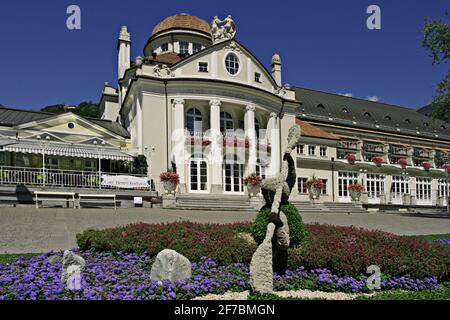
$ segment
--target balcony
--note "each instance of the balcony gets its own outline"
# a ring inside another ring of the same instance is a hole
[[[384,146],[379,144],[374,144],[364,143],[363,148],[364,152],[372,153],[383,154],[384,152]]]
[[[403,147],[394,146],[390,146],[390,153],[391,155],[400,156],[407,156],[408,154],[408,149]]]
[[[427,159],[427,161],[430,157],[430,153],[428,151],[421,149],[414,149],[413,156],[413,157],[423,159]]]
[[[344,149],[356,151],[358,148],[358,142],[352,141],[342,141],[338,142],[338,149]]]

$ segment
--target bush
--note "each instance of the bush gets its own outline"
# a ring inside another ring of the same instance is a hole
[[[289,229],[290,237],[290,245],[295,246],[299,245],[304,239],[307,233],[306,233],[302,219],[296,207],[292,204],[282,205],[281,210],[286,216],[288,220]],[[268,221],[268,217],[271,212],[271,208],[263,208],[257,215],[252,227],[252,234],[255,240],[258,244],[262,243],[265,237],[267,228]]]
[[[327,268],[338,274],[354,276],[365,272],[367,267],[371,265],[379,266],[383,274],[398,275],[410,275],[414,278],[421,278],[433,275],[441,279],[448,279],[450,274],[450,246],[441,244],[432,244],[414,237],[396,235],[380,231],[373,231],[352,227],[342,227],[329,225],[311,224],[307,226],[309,235],[302,246],[290,250],[288,265],[290,269],[300,266],[307,268]]]
[[[99,231],[95,230],[89,230],[77,235],[77,242],[80,249],[98,252],[113,252],[117,251],[141,253],[147,252],[150,256],[155,256],[164,249],[172,249],[182,254],[192,261],[199,261],[202,256],[206,256],[223,265],[235,262],[249,263],[253,253],[256,249],[254,245],[244,242],[238,237],[238,233],[250,230],[250,223],[239,223],[223,225],[215,224],[203,224],[187,222],[177,222],[166,224],[137,224]]]

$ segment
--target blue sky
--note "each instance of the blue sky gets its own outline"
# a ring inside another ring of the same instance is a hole
[[[290,84],[337,93],[350,93],[355,97],[377,96],[381,101],[415,108],[427,104],[434,92],[434,86],[444,75],[449,65],[432,66],[426,51],[421,47],[422,31],[426,17],[443,18],[445,10],[449,9],[448,0],[410,1],[391,0],[293,1],[178,0],[163,1],[157,0],[90,0],[47,0],[31,1],[0,1],[0,29],[2,33],[0,49],[0,104],[25,109],[37,109],[43,106],[60,103],[75,104],[85,100],[99,101],[102,87],[105,81],[116,85],[116,43],[121,24],[127,25],[132,35],[132,57],[143,54],[142,50],[155,25],[166,16],[184,12],[199,16],[209,22],[215,14],[222,18],[229,14],[233,16],[238,28],[237,38],[268,67],[272,53],[279,52],[283,61],[283,81]],[[66,8],[72,4],[80,5],[82,15],[82,30],[70,32],[66,27]],[[381,7],[381,30],[368,30],[366,26],[366,9],[371,3]]]

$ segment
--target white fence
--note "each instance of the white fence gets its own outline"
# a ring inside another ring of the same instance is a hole
[[[113,173],[86,171],[57,170],[53,169],[34,168],[20,167],[12,167],[0,166],[0,185],[13,185],[22,184],[32,186],[39,186],[80,188],[103,189],[118,189],[111,187],[106,187],[101,185],[103,175],[112,176],[125,175],[122,173]],[[126,174],[127,176],[146,177],[145,175],[138,175]],[[139,188],[139,190],[149,190],[149,188]]]

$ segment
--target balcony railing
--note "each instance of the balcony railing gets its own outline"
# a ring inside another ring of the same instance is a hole
[[[428,151],[422,150],[416,150],[418,149],[414,150],[413,156],[419,158],[427,159],[430,158],[430,153]]]
[[[363,148],[365,152],[378,153],[382,153],[384,152],[383,147],[383,145],[372,144],[368,144],[366,142],[363,147]]]
[[[390,146],[390,153],[394,155],[405,156],[407,156],[408,152],[408,149],[406,148],[394,146]]]
[[[338,148],[353,150],[357,150],[358,148],[358,142],[350,141],[340,141],[338,144]]]
[[[64,188],[114,189],[117,189],[109,186],[102,186],[101,183],[103,175],[114,176],[125,175],[139,177],[147,177],[144,175],[138,175],[119,173],[113,173],[93,171],[81,171],[61,170],[37,168],[0,166],[0,185],[13,185],[22,184],[30,186],[42,186]]]

